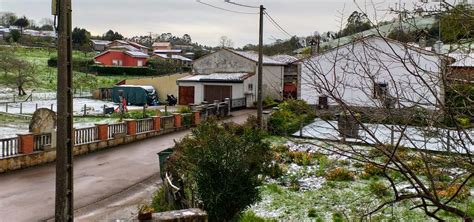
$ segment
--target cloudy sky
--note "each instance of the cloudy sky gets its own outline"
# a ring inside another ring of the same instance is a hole
[[[258,43],[258,15],[237,14],[216,9],[199,3],[194,0],[73,0],[73,25],[86,28],[94,35],[103,34],[110,28],[129,37],[136,35],[146,35],[150,32],[158,34],[169,31],[175,35],[181,36],[186,33],[190,34],[193,40],[206,45],[217,45],[220,36],[227,36],[235,42],[235,46],[242,46],[248,43]],[[322,32],[332,30],[337,31],[340,27],[338,20],[342,11],[345,17],[357,8],[353,0],[233,0],[239,3],[251,5],[264,4],[271,16],[285,29],[292,35],[305,36],[312,34],[316,30]],[[51,0],[0,0],[0,12],[13,12],[20,16],[25,15],[38,21],[46,17],[52,18],[50,14]],[[274,39],[283,39],[288,37],[266,20],[265,25],[265,41],[270,42]],[[246,8],[231,5],[221,0],[201,0],[203,2],[228,9],[245,12],[258,12],[258,9]],[[377,14],[378,19],[388,15],[385,10],[400,0],[371,0],[376,2]],[[358,6],[367,7],[368,14],[374,16],[374,7],[364,1],[357,0]],[[409,7],[417,0],[402,0]]]

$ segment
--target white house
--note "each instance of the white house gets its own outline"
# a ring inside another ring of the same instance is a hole
[[[242,106],[251,107],[257,99],[257,89],[258,55],[256,52],[245,52],[226,49],[222,49],[218,51],[205,56],[193,62],[193,75],[178,80],[177,83],[179,87],[179,103],[185,105],[192,103],[198,104],[204,101],[212,102],[215,100],[223,101],[226,97],[231,99],[234,107]],[[281,100],[283,96],[284,72],[285,62],[277,61],[266,56],[263,57],[263,97],[269,97],[273,99]]]
[[[301,61],[301,83],[299,87],[301,91],[299,98],[305,100],[310,104],[325,107],[344,103],[351,106],[368,107],[394,107],[398,108],[419,107],[433,109],[444,101],[444,94],[442,78],[445,68],[447,57],[393,40],[375,36],[370,36],[362,38],[320,54],[308,58]]]

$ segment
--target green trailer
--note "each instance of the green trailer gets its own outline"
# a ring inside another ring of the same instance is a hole
[[[159,102],[157,93],[153,86],[128,85],[122,85],[113,87],[112,92],[112,99],[114,103],[120,103],[120,98],[121,94],[127,101],[127,105],[138,106],[143,106],[146,104],[152,106],[158,105]]]

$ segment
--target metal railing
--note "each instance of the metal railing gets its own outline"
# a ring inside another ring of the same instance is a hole
[[[116,123],[114,124],[109,124],[108,127],[108,139],[110,139],[114,138],[115,135],[120,134],[126,134],[127,132],[126,123]]]
[[[13,138],[10,138],[0,139],[0,158],[7,157],[15,155],[19,153],[19,138],[17,137]]]
[[[52,138],[51,133],[42,133],[44,134],[40,134],[34,135],[34,139],[33,150],[36,151],[40,151],[44,150],[45,147],[51,146]]]
[[[166,129],[174,128],[174,116],[164,116],[162,117],[161,118],[161,129],[165,130]]]
[[[136,121],[137,133],[142,133],[146,132],[153,131],[153,119],[149,118],[150,119],[144,119],[138,120]]]
[[[75,133],[75,138],[74,136],[75,144],[76,145],[80,145],[94,142],[98,140],[98,136],[97,129],[94,125],[94,127],[90,127],[86,128],[76,129],[74,133]]]

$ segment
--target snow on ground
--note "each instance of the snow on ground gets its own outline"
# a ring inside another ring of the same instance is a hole
[[[458,131],[429,127],[415,127],[409,126],[405,131],[400,143],[401,146],[437,151],[449,151],[465,153],[464,147],[468,148],[470,152],[474,152],[474,144],[470,143],[467,136],[472,139],[474,138],[474,130],[470,129],[465,131],[468,135],[462,134],[458,134]],[[394,125],[372,124],[363,124],[367,128],[367,132],[361,128],[359,132],[360,139],[345,139],[349,142],[361,142],[371,144],[376,144],[375,138],[385,144],[390,144],[392,128],[394,129],[394,141],[396,142],[401,136],[402,126]],[[301,132],[293,134],[295,136],[301,136],[309,138],[333,140],[340,142],[341,138],[337,129],[337,121],[327,121],[320,119],[316,119],[314,122],[304,127]],[[451,136],[449,149],[447,145],[447,137],[449,135]],[[371,133],[374,137],[370,136]]]
[[[115,105],[111,102],[107,101],[88,99],[80,98],[75,98],[73,104],[74,115],[83,115],[84,105],[86,105],[87,109],[87,114],[89,115],[102,114],[104,105],[108,107],[112,107]],[[32,114],[36,110],[36,106],[39,108],[47,108],[51,109],[51,106],[53,106],[53,111],[57,111],[56,98],[51,100],[33,100],[32,102],[12,103],[8,103],[8,113],[19,114],[20,112],[20,106],[22,109],[22,114]],[[0,112],[6,112],[6,104],[2,104],[0,107]]]

